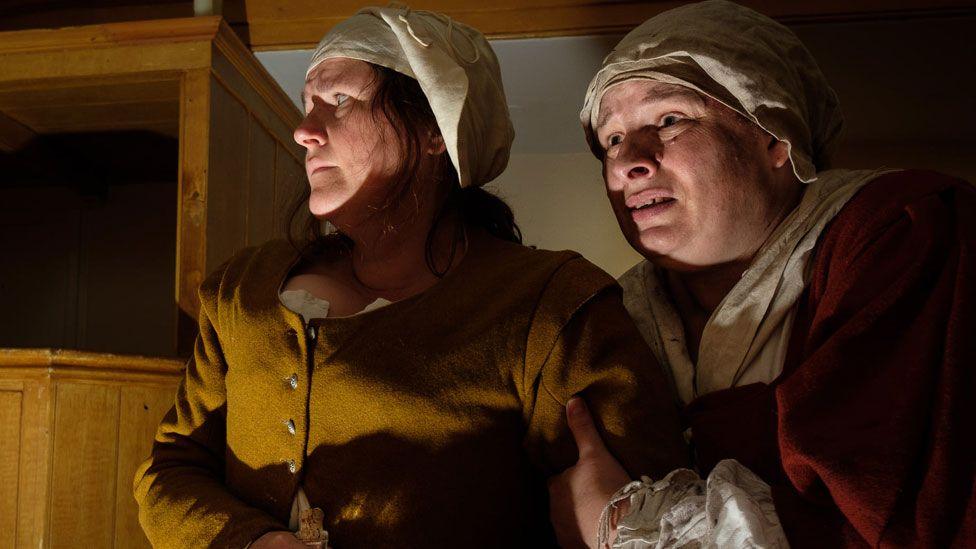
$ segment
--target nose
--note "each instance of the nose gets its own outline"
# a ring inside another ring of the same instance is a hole
[[[293,137],[296,142],[307,149],[324,146],[327,141],[327,136],[323,124],[317,123],[316,108],[313,108],[304,118],[294,132]]]
[[[612,173],[622,181],[627,181],[650,178],[654,175],[659,167],[663,148],[657,133],[653,131],[630,132],[618,147],[617,153],[612,160]]]

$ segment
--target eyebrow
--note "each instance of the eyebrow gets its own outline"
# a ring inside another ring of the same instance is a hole
[[[654,103],[658,103],[673,99],[683,99],[688,100],[700,106],[704,106],[705,102],[701,94],[692,89],[676,85],[671,85],[663,91],[654,90],[647,92],[641,102],[641,104]],[[611,113],[607,110],[600,114],[593,130],[596,132],[605,125]]]
[[[304,90],[309,84],[314,82],[314,90],[332,87],[335,81],[334,77],[319,77],[310,81],[306,81],[300,94],[301,103],[304,107],[306,103],[306,95]]]

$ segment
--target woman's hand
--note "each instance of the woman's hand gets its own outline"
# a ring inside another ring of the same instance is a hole
[[[280,531],[276,532],[270,532],[263,535],[249,545],[247,549],[307,549],[306,545],[297,539],[293,533],[285,531]]]
[[[582,398],[574,397],[567,402],[567,421],[578,447],[579,457],[576,464],[549,480],[550,515],[558,541],[563,548],[586,547],[596,547],[600,516],[604,507],[615,492],[631,480],[628,474],[606,448]]]

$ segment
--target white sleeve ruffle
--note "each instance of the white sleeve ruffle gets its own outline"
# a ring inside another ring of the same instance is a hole
[[[789,547],[774,506],[769,486],[747,468],[734,460],[723,460],[716,465],[705,481],[690,469],[677,469],[656,483],[646,476],[625,486],[612,497],[600,519],[598,546],[602,548],[610,546],[614,549],[662,549],[688,546],[706,548],[739,547],[784,549]],[[613,545],[608,544],[611,512],[620,501],[629,500],[629,511],[617,521]]]

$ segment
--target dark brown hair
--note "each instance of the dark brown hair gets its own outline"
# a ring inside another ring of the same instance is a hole
[[[463,227],[479,228],[500,239],[518,243],[522,243],[522,236],[511,209],[502,199],[479,187],[461,188],[456,170],[446,152],[439,156],[431,184],[445,185],[447,193],[435,215],[427,237],[425,257],[428,268],[437,276],[443,276],[452,263],[458,247],[464,237]],[[440,134],[433,111],[417,80],[390,69],[370,64],[374,71],[376,90],[372,99],[371,112],[378,122],[387,122],[393,129],[399,145],[401,162],[393,176],[389,194],[375,215],[385,215],[401,200],[408,199],[415,184],[423,184],[418,180],[425,154],[424,149],[428,136]],[[340,233],[324,234],[319,220],[308,212],[309,188],[307,184],[291,208],[287,233],[289,242],[307,258],[316,255],[329,245],[337,242],[346,247],[352,247],[352,240]],[[455,214],[459,220],[457,232],[454,236],[447,266],[442,270],[435,265],[433,252],[434,236],[441,222]],[[299,221],[300,217],[306,217],[304,222]]]

